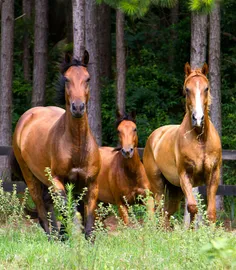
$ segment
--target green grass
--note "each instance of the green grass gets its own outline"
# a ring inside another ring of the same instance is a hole
[[[62,242],[53,237],[49,242],[47,237],[39,225],[31,222],[23,217],[22,205],[17,197],[17,193],[5,194],[0,186],[0,200],[1,210],[4,215],[0,215],[0,269],[80,269],[166,269],[183,270],[192,269],[235,269],[236,265],[236,238],[234,232],[225,232],[223,228],[212,225],[205,226],[206,220],[195,230],[186,229],[181,222],[176,219],[171,220],[174,227],[173,231],[166,231],[162,225],[164,219],[160,212],[156,212],[154,219],[150,221],[145,215],[145,207],[141,206],[130,207],[130,217],[132,221],[132,227],[125,227],[120,220],[116,230],[112,233],[107,231],[99,220],[96,221],[95,238],[94,244],[84,239],[84,235],[74,226],[69,226],[69,240]],[[101,207],[99,211],[101,217],[110,212],[117,214],[111,206],[107,208]],[[137,221],[136,214],[137,212],[141,213],[142,224]],[[73,203],[70,203],[71,207],[73,207]]]
[[[121,225],[114,233],[107,233],[100,228],[96,233],[96,240],[93,244],[84,239],[83,234],[75,231],[70,239],[65,242],[54,240],[48,241],[47,237],[38,225],[25,225],[23,222],[16,227],[8,224],[0,228],[0,269],[176,269],[231,269],[235,269],[236,255],[236,239],[233,233],[226,232],[222,229],[203,225],[197,230],[191,230],[185,229],[180,224],[176,224],[174,231],[165,231],[164,229],[156,227],[153,222],[147,221],[135,228],[125,227]]]

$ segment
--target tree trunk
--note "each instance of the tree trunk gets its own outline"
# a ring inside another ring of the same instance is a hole
[[[85,27],[86,33],[86,48],[90,55],[90,63],[88,67],[89,72],[91,77],[90,82],[90,98],[88,106],[88,117],[90,126],[98,144],[98,145],[102,145],[102,137],[101,114],[100,90],[100,79],[99,81],[100,75],[99,71],[98,50],[99,50],[98,45],[98,31],[97,24],[98,26],[97,17],[97,8],[96,4],[94,0],[87,0],[85,6],[85,22],[86,29]]]
[[[220,3],[216,1],[215,6],[210,15],[209,38],[209,70],[210,86],[212,98],[211,111],[210,109],[211,115],[211,119],[219,134],[221,136],[222,131],[221,112],[221,91],[220,56],[220,35],[221,31],[220,26]],[[217,209],[222,211],[223,207],[223,196],[217,196],[216,201]],[[223,184],[222,171],[221,176],[220,183]]]
[[[206,60],[207,44],[207,15],[198,13],[196,12],[192,12],[191,19],[191,55],[190,64],[192,69],[198,68],[202,66]]]
[[[116,74],[117,80],[117,96],[116,100],[117,104],[117,108],[121,114],[125,112],[125,98],[126,78],[126,72],[125,53],[124,32],[124,26],[125,18],[124,13],[117,9],[116,14],[116,68],[117,76]]]
[[[111,9],[108,5],[104,4],[102,4],[98,6],[98,29],[99,37],[98,41],[99,45],[99,63],[100,75],[102,79],[107,78],[111,78],[111,65],[112,67],[111,58]]]
[[[47,56],[48,24],[48,0],[41,0],[39,1],[35,1],[35,17],[34,36],[35,34],[34,43],[34,56],[33,79],[33,83],[32,102],[32,107],[45,105],[45,91],[46,85],[47,63]]]
[[[73,47],[74,54],[74,58],[81,60],[84,54],[85,48],[85,0],[72,0],[73,24],[73,36],[74,48]],[[90,50],[89,53],[91,53]]]
[[[67,43],[73,43],[73,17],[72,6],[72,2],[73,1],[69,0],[68,1],[67,0],[65,4],[66,6],[66,33]]]
[[[29,27],[29,23],[31,19],[32,13],[32,7],[33,1],[31,0],[23,0],[23,14],[25,14],[24,18],[25,26],[24,36],[23,47],[23,63],[24,75],[24,79],[28,82],[30,82],[31,78],[30,73],[31,69],[30,64],[30,44]]]
[[[172,69],[174,69],[175,57],[176,53],[175,51],[176,45],[176,41],[178,37],[177,32],[175,28],[175,27],[179,20],[179,2],[178,0],[176,4],[171,10],[170,18],[171,22],[171,46],[168,59],[169,65]]]
[[[206,62],[207,42],[207,28],[208,16],[205,14],[201,14],[196,12],[192,12],[191,19],[191,49],[190,64],[192,69],[199,68]],[[187,210],[187,202],[185,199],[185,208],[184,221],[187,226],[190,224],[190,216]],[[193,193],[196,195],[198,192],[198,188],[193,188]],[[201,221],[201,218],[198,214],[197,219]]]
[[[12,108],[12,84],[13,62],[13,48],[14,26],[14,0],[10,0],[2,2],[1,19],[1,76],[0,99],[0,145],[5,146],[11,145],[12,125],[12,118],[11,114]],[[5,180],[6,179],[10,179],[10,168],[9,161],[8,157],[0,157],[0,178]]]

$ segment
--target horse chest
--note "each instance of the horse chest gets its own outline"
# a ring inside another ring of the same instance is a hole
[[[145,194],[145,190],[139,180],[141,176],[136,172],[133,173],[129,172],[129,174],[125,173],[119,173],[118,178],[117,176],[117,181],[116,186],[117,184],[117,190],[119,190],[121,200],[122,199],[123,200],[125,196],[125,200],[130,204],[134,203],[135,198],[139,195],[143,195]]]

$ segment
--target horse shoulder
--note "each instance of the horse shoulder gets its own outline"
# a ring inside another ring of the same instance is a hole
[[[222,150],[220,138],[218,133],[213,124],[210,121],[210,128],[209,135],[209,139],[207,140],[205,150],[206,148],[205,155],[205,167],[209,170],[213,170],[211,169],[218,167],[216,166],[221,166],[222,160]]]

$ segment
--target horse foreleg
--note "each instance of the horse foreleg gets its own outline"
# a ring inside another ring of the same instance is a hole
[[[51,227],[53,231],[57,232],[58,231],[58,227],[55,214],[54,207],[51,195],[50,194],[47,186],[43,185],[42,190],[43,188],[43,199],[47,213],[50,213],[50,215],[49,219],[51,223]]]
[[[93,229],[93,228],[95,220],[95,210],[97,206],[98,190],[98,185],[96,180],[93,179],[88,182],[89,183],[88,187],[88,191],[86,195],[85,202],[85,211],[86,215],[85,226],[85,235],[87,239],[91,234]]]
[[[196,215],[198,211],[196,199],[195,200],[194,195],[192,189],[193,187],[191,182],[190,179],[189,174],[188,176],[187,172],[184,172],[180,174],[180,185],[185,196],[187,200],[187,209],[190,214],[190,220],[191,224],[193,222]]]
[[[67,201],[65,189],[64,184],[59,178],[54,176],[53,178],[53,182],[54,192],[55,192],[59,193],[62,198],[62,203],[65,204],[67,203]],[[63,222],[61,224],[59,233],[63,238],[66,232],[67,217],[65,213],[60,213],[62,214]],[[52,216],[53,220],[53,223],[57,222],[54,220],[55,218],[56,217]],[[52,213],[52,215],[54,214],[54,210]],[[53,205],[50,206],[53,207]],[[58,226],[54,227],[57,228],[57,227]],[[65,239],[61,239],[63,240]]]
[[[50,234],[49,222],[47,216],[47,212],[43,198],[42,189],[42,185],[40,181],[35,177],[33,175],[31,172],[27,173],[26,174],[24,170],[23,174],[25,181],[26,181],[29,192],[36,206],[38,214],[39,222],[41,226],[48,235]]]
[[[210,174],[209,179],[207,182],[207,198],[208,202],[207,213],[209,221],[214,222],[216,221],[216,194],[218,187],[220,179],[220,166],[216,166],[218,167]]]

